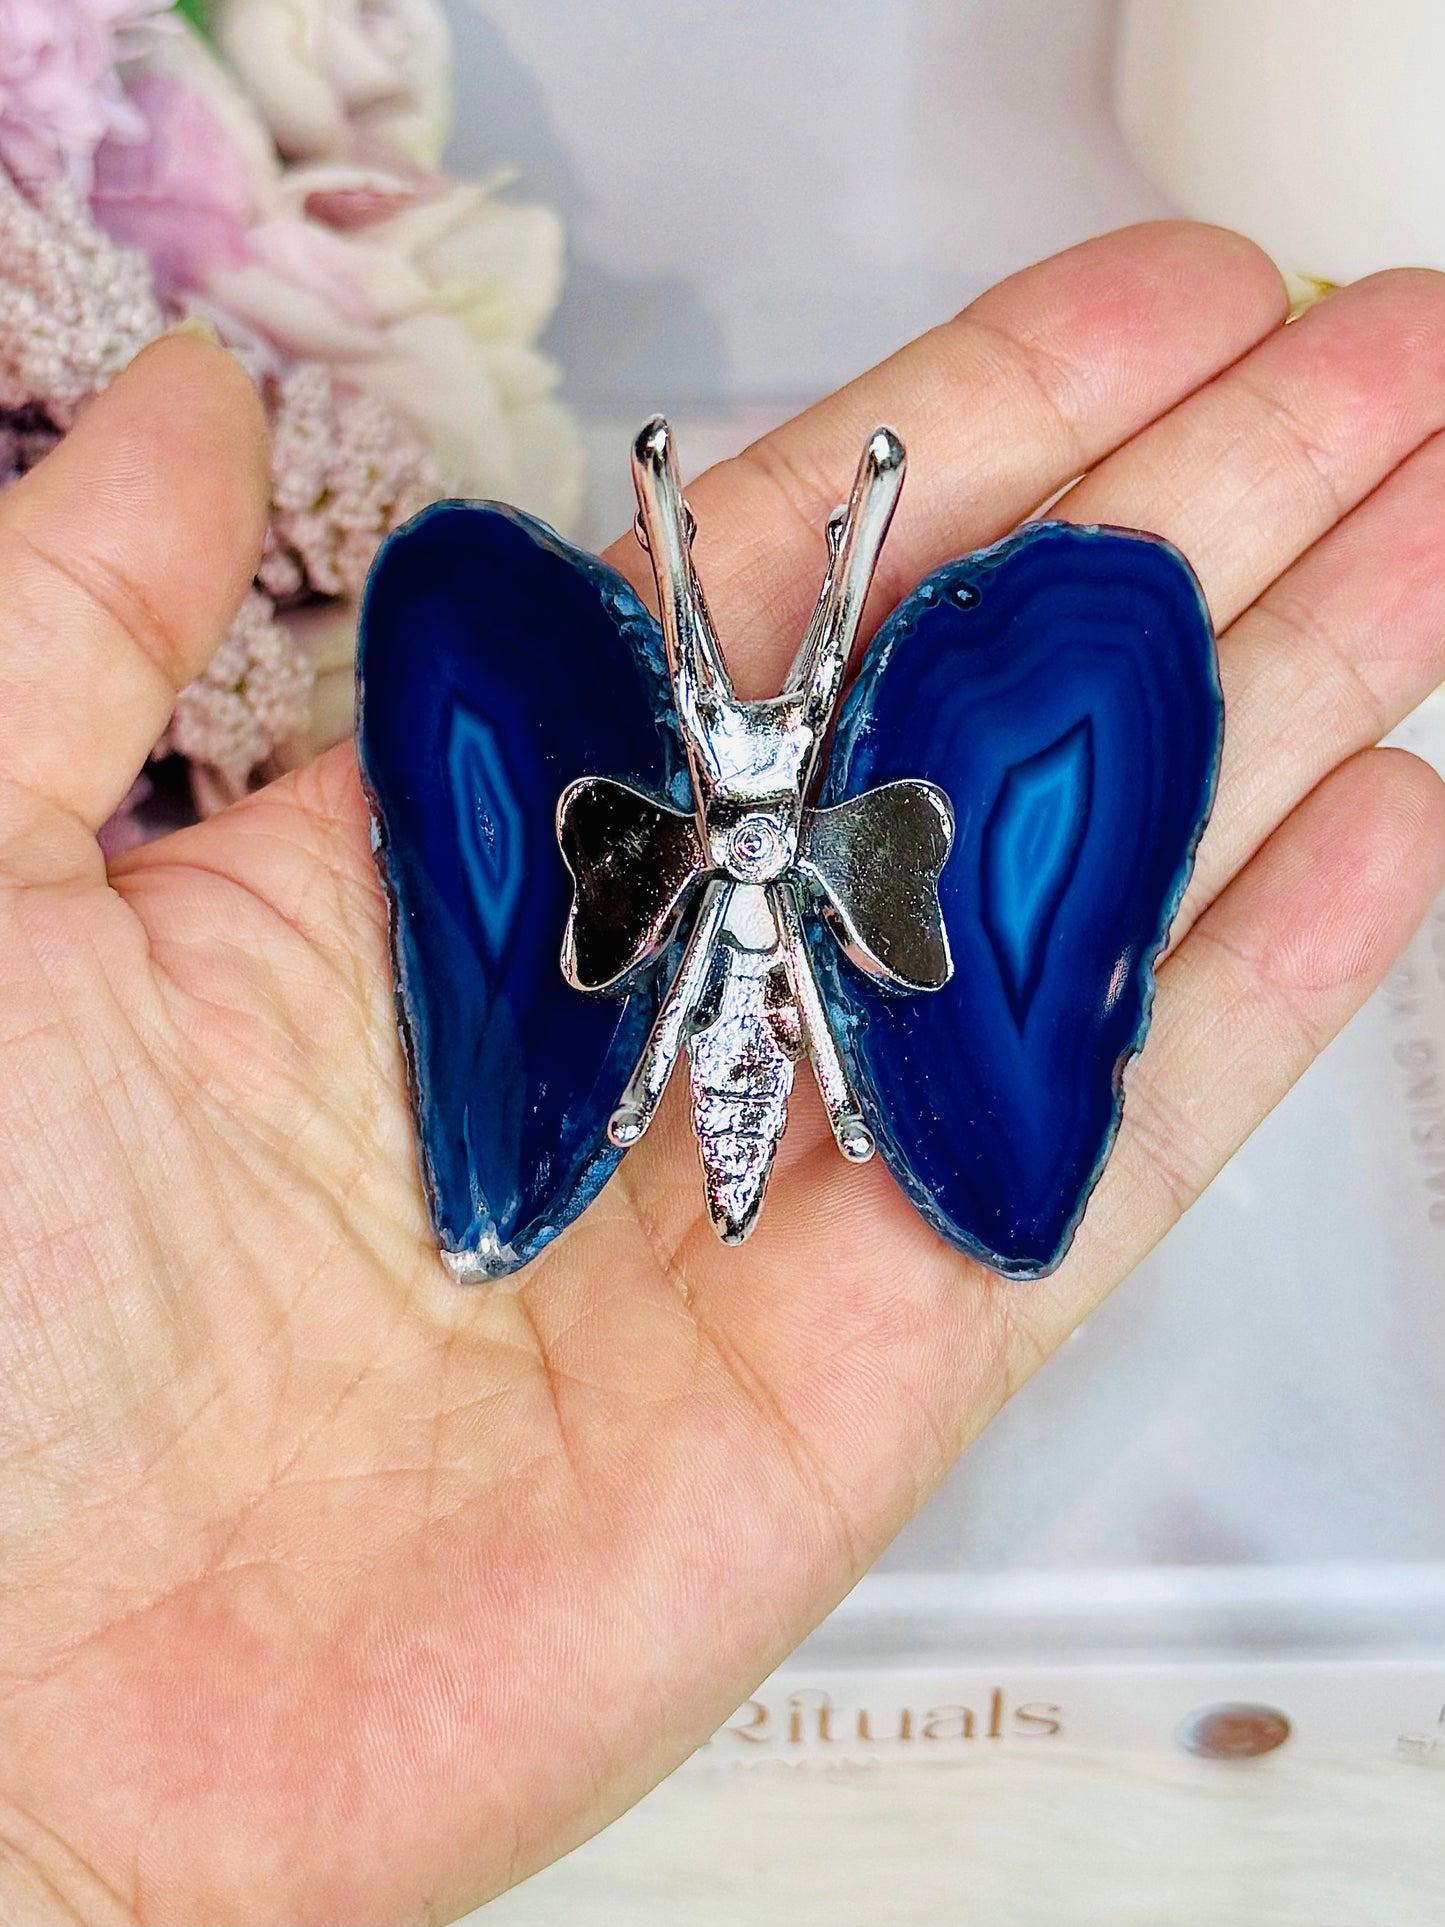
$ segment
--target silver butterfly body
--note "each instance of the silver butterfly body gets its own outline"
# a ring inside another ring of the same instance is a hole
[[[588,777],[569,785],[558,801],[558,838],[575,885],[561,956],[564,975],[582,992],[616,992],[661,958],[685,923],[688,935],[646,1044],[608,1124],[612,1143],[626,1148],[646,1131],[681,1052],[687,1050],[693,1116],[710,1216],[724,1242],[741,1242],[756,1220],[786,1117],[795,1064],[810,1057],[837,1145],[855,1163],[871,1157],[876,1146],[827,1012],[809,948],[808,922],[820,915],[856,966],[903,992],[928,991],[946,984],[952,970],[937,881],[951,846],[954,819],[947,797],[927,781],[893,782],[822,811],[808,807],[867,593],[902,483],[905,453],[893,432],[878,428],[867,440],[849,503],[828,521],[829,562],[818,604],[780,696],[745,702],[734,693],[691,560],[692,519],[682,496],[670,430],[657,418],[639,434],[632,453],[641,537],[652,558],[677,717],[691,773],[694,811],[677,811],[621,781]]]

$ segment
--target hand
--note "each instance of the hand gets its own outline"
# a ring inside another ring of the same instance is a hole
[[[220,816],[105,867],[94,838],[233,611],[258,555],[267,483],[263,423],[241,370],[204,342],[176,337],[148,351],[0,508],[0,1817],[6,1919],[333,1922],[450,1918],[601,1826],[701,1741],[851,1584],[1005,1398],[1157,1240],[1379,980],[1445,877],[1445,797],[1422,763],[1368,747],[1445,673],[1445,277],[1401,272],[1337,292],[1287,331],[1278,276],[1249,244],[1215,230],[1169,223],[1107,236],[1015,277],[863,379],[694,484],[699,567],[742,693],[775,688],[816,593],[823,523],[876,420],[902,431],[912,474],[871,606],[875,620],[937,562],[993,539],[1079,474],[1057,513],[1160,531],[1193,561],[1219,626],[1228,720],[1221,788],[1112,1159],[1069,1261],[1045,1284],[1005,1284],[942,1245],[878,1166],[845,1167],[803,1079],[759,1231],[741,1252],[719,1247],[705,1218],[681,1092],[585,1217],[513,1282],[459,1290],[435,1258],[419,1189],[391,1003],[384,916],[349,746]],[[642,585],[646,561],[628,539],[612,558]]]

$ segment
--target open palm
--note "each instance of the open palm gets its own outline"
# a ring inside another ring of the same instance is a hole
[[[1250,245],[1218,231],[1169,223],[1108,236],[1032,269],[692,488],[699,566],[742,694],[775,688],[813,600],[829,511],[872,424],[891,420],[909,445],[912,473],[872,606],[876,618],[935,563],[996,537],[1077,476],[1055,513],[1158,530],[1195,563],[1219,626],[1228,718],[1222,786],[1110,1167],[1064,1269],[1042,1285],[1005,1284],[942,1245],[876,1166],[845,1167],[801,1084],[761,1227],[741,1252],[719,1247],[706,1220],[683,1103],[674,1101],[584,1218],[514,1280],[463,1291],[435,1258],[416,1174],[376,880],[349,746],[234,809],[106,867],[93,839],[232,613],[256,559],[266,498],[263,425],[243,374],[216,348],[179,338],[150,349],[0,510],[0,1838],[0,1910],[13,1919],[341,1922],[449,1917],[583,1838],[694,1747],[848,1587],[1006,1396],[1152,1245],[1381,976],[1445,873],[1445,797],[1421,763],[1368,748],[1445,670],[1445,279],[1387,275],[1334,295],[1285,332],[1278,277]],[[629,541],[612,558],[641,584],[646,562]]]

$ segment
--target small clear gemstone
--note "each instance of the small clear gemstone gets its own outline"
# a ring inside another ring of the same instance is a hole
[[[732,865],[745,876],[764,870],[775,862],[779,848],[778,833],[772,824],[762,819],[750,819],[734,829],[729,838],[728,850]]]

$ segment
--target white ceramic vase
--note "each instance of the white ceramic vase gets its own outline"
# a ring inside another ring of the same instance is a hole
[[[1116,109],[1126,141],[1139,165],[1186,213],[1240,229],[1261,243],[1296,281],[1343,282],[1380,268],[1403,264],[1445,267],[1445,0],[1123,0],[1116,70]]]

